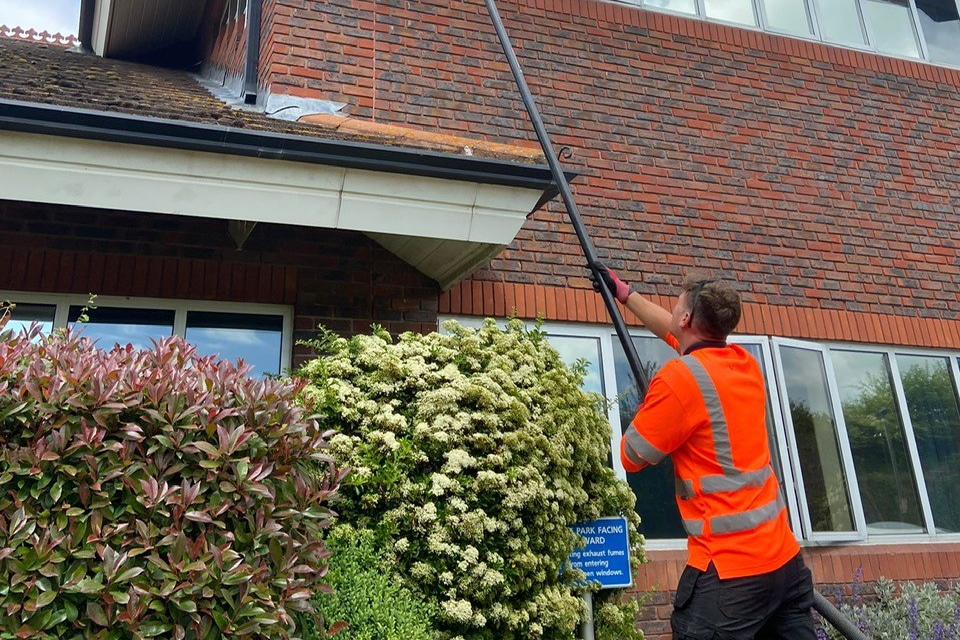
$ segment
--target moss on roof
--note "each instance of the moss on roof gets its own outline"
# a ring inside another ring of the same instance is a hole
[[[64,46],[0,36],[0,98],[26,102],[238,128],[244,128],[285,134],[396,147],[411,148],[528,163],[542,163],[544,156],[537,150],[518,146],[498,144],[394,126],[342,126],[345,121],[356,123],[357,119],[332,117],[296,122],[273,119],[260,112],[235,109],[213,96],[188,72],[68,51]]]

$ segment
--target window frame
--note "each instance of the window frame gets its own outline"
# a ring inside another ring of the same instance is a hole
[[[293,345],[293,308],[289,306],[261,303],[242,303],[211,301],[96,295],[92,306],[131,308],[141,308],[174,311],[173,335],[184,337],[186,331],[187,313],[191,311],[281,316],[282,320],[279,372],[282,376],[291,369]],[[71,306],[90,306],[90,296],[81,294],[54,294],[0,290],[0,300],[56,306],[52,329],[64,328],[68,325],[69,310]]]
[[[695,10],[694,14],[653,6],[649,0],[618,0],[623,4],[640,7],[644,10],[699,19],[710,22],[770,33],[785,37],[818,42],[826,45],[850,49],[903,60],[920,61],[947,68],[960,69],[960,64],[952,64],[932,60],[920,21],[919,10],[915,0],[906,0],[911,22],[911,26],[919,51],[919,57],[908,56],[880,51],[877,46],[876,39],[872,26],[867,18],[863,0],[855,0],[860,26],[866,42],[862,45],[854,43],[840,43],[824,39],[821,27],[821,17],[814,0],[803,0],[813,33],[809,35],[800,35],[779,30],[771,27],[762,0],[751,0],[756,25],[732,22],[707,17],[704,0],[694,0]],[[960,13],[960,0],[952,0],[957,7]]]

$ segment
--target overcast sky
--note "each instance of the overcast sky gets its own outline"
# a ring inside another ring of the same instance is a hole
[[[20,26],[26,29],[33,28],[39,31],[48,31],[53,33],[70,34],[76,35],[79,19],[79,12],[80,0],[0,0],[0,24],[10,27]]]

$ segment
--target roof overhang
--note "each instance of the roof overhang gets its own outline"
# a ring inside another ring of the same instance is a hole
[[[81,15],[89,16],[88,20],[81,20],[81,40],[90,46],[96,54],[105,57],[128,57],[146,53],[169,46],[193,41],[203,17],[208,0],[83,0]]]
[[[557,192],[548,167],[346,142],[111,114],[0,100],[0,172],[4,177],[1,199],[258,222],[362,231],[447,289],[471,273],[513,241],[528,215]]]

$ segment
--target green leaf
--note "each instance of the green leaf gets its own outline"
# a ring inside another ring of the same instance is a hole
[[[42,592],[37,598],[36,601],[36,608],[41,608],[48,605],[56,599],[58,592],[53,590]]]
[[[139,630],[140,634],[145,637],[154,637],[163,634],[172,629],[172,625],[168,623],[163,623],[156,621],[149,621],[139,626]]]
[[[173,601],[173,604],[179,609],[185,612],[192,613],[197,611],[197,605],[195,601],[189,600],[185,600],[181,601]]]
[[[87,602],[86,610],[87,617],[96,624],[102,627],[109,627],[109,622],[103,609],[100,605],[94,602]]]

